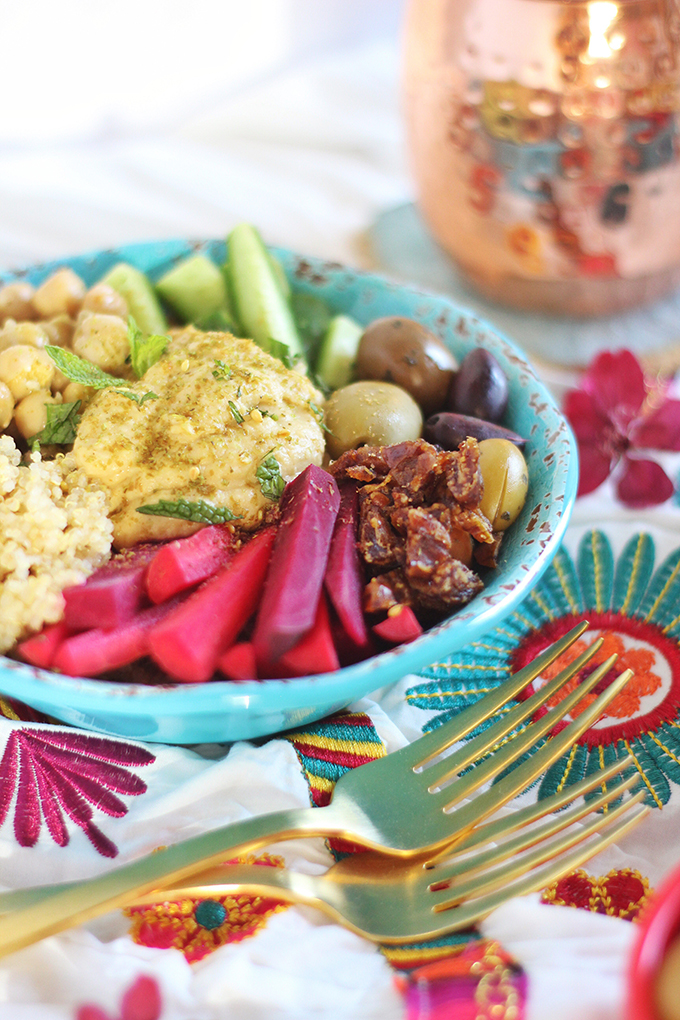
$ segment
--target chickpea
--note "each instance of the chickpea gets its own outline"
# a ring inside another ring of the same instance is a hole
[[[65,314],[61,314],[41,324],[48,337],[48,343],[52,345],[63,347],[70,347],[75,327],[75,321]]]
[[[0,288],[0,321],[4,322],[8,318],[18,321],[34,320],[38,317],[32,302],[35,289],[32,285],[25,281],[16,281]]]
[[[118,316],[99,313],[92,313],[80,319],[73,334],[72,347],[75,353],[93,363],[103,370],[123,377],[127,370],[126,362],[130,349],[126,323]]]
[[[502,531],[508,528],[517,518],[524,505],[528,488],[528,468],[523,455],[515,444],[505,439],[491,438],[479,442],[480,467],[484,484],[484,491],[480,507],[483,514],[487,517],[495,531]]]
[[[0,331],[0,350],[17,345],[24,345],[42,348],[50,342],[47,332],[40,323],[27,321],[17,322],[12,319],[8,319]]]
[[[344,451],[364,445],[387,445],[420,438],[423,422],[421,411],[414,399],[407,391],[391,383],[379,381],[360,381],[337,390],[331,396],[326,405],[326,422],[329,432],[327,439],[327,448],[332,458],[338,458]]]
[[[44,281],[37,289],[33,297],[33,303],[40,316],[46,320],[62,314],[66,314],[71,317],[75,317],[80,308],[86,292],[86,286],[80,277],[69,268],[63,268],[58,270]]]
[[[47,422],[47,416],[46,405],[61,403],[61,396],[54,396],[45,390],[39,390],[23,398],[16,406],[14,410],[14,419],[17,429],[25,439],[29,439],[44,429]]]
[[[67,376],[62,373],[59,369],[55,367],[55,371],[50,386],[52,393],[62,393],[70,383],[71,381]]]
[[[14,411],[14,399],[8,386],[4,382],[0,382],[0,429],[5,430],[12,420]]]
[[[81,410],[87,405],[97,391],[95,389],[76,382],[69,382],[62,392],[62,398],[64,403],[73,403],[79,400],[81,401]]]
[[[101,282],[88,289],[82,304],[82,309],[87,311],[119,316],[127,321],[129,312],[127,302],[124,297],[107,284]]]
[[[0,381],[4,382],[10,390],[15,401],[19,401],[30,394],[41,389],[48,389],[54,375],[55,367],[49,356],[44,350],[27,345],[15,345],[0,352]]]

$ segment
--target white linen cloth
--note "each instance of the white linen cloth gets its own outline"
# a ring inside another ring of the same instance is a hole
[[[176,236],[222,236],[238,221],[253,221],[268,242],[357,265],[363,263],[362,235],[381,211],[411,198],[399,113],[396,47],[392,39],[349,48],[245,88],[208,112],[154,134],[56,142],[0,152],[0,265],[14,266],[124,242]],[[137,947],[127,936],[123,916],[114,913],[83,928],[55,936],[0,961],[0,1015],[3,1020],[74,1020],[76,1007],[93,1001],[117,1020],[121,996],[139,973],[156,976],[164,995],[163,1020],[346,1020],[399,1020],[405,1012],[388,964],[373,946],[308,910],[293,909],[274,916],[257,937],[224,947],[195,965],[188,965],[178,951]],[[308,803],[308,790],[292,747],[283,741],[210,750],[211,758],[191,749],[151,746],[157,761],[140,771],[149,790],[142,798],[128,798],[128,815],[107,820],[107,833],[120,849],[118,864],[170,842],[253,813]],[[529,974],[528,1019],[620,1020],[627,958],[634,928],[626,921],[537,904],[535,898],[503,907],[482,928],[514,954]],[[35,848],[18,848],[9,818],[0,829],[0,880],[5,888],[93,875],[111,866],[74,826],[68,848],[58,849],[44,832]],[[588,867],[594,875],[623,864],[638,868],[655,884],[676,863],[680,821],[672,805]],[[607,501],[605,492],[580,504],[568,540],[573,548],[581,530],[608,517],[613,527],[650,526],[657,532],[661,552],[678,544],[680,511],[668,506],[639,522]],[[369,711],[390,751],[419,734],[424,714],[403,704],[406,681],[353,708]],[[320,840],[275,847],[291,866],[320,871],[330,860]],[[14,724],[0,719],[0,751]]]

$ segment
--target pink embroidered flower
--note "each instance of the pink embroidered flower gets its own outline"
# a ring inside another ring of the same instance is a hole
[[[592,492],[616,470],[616,493],[620,501],[629,508],[639,509],[664,502],[673,494],[674,485],[658,462],[639,454],[640,450],[680,451],[680,401],[667,398],[666,384],[646,379],[641,366],[632,352],[622,350],[615,352],[603,352],[595,358],[581,380],[580,388],[570,391],[565,398],[564,410],[578,441],[580,464],[578,496]]]
[[[127,813],[127,805],[116,795],[139,796],[147,790],[146,784],[130,770],[130,766],[145,766],[156,760],[145,748],[114,739],[72,731],[18,728],[11,731],[0,764],[0,825],[4,822],[14,801],[14,832],[19,845],[29,847],[35,845],[41,832],[43,819],[52,839],[60,846],[67,846],[70,837],[64,814],[81,828],[96,850],[105,857],[116,857],[118,849],[93,821],[93,807],[112,817],[121,817]]]
[[[120,1013],[115,1020],[159,1020],[161,1013],[161,999],[160,990],[155,979],[149,976],[142,975],[132,984],[124,994],[121,1003]],[[114,1020],[111,1016],[95,1004],[83,1004],[78,1010],[75,1016],[75,1020]]]

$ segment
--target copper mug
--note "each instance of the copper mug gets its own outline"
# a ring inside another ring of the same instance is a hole
[[[463,276],[486,297],[522,309],[582,316],[610,313],[655,299],[680,283],[680,142],[677,131],[680,102],[680,8],[675,0],[412,0],[407,5],[405,41],[405,107],[408,141],[421,212],[434,237],[455,260]]]

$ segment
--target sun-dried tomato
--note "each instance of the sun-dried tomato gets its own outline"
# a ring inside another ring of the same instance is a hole
[[[455,451],[444,451],[422,440],[406,442],[387,447],[365,447],[346,452],[329,467],[337,478],[352,478],[360,482],[358,548],[370,571],[376,572],[364,589],[364,607],[367,613],[383,612],[398,604],[410,605],[426,613],[443,613],[468,602],[484,585],[472,568],[473,552],[478,562],[486,562],[477,550],[487,545],[495,551],[488,559],[495,559],[499,540],[479,506],[484,491],[476,440],[468,439]]]

